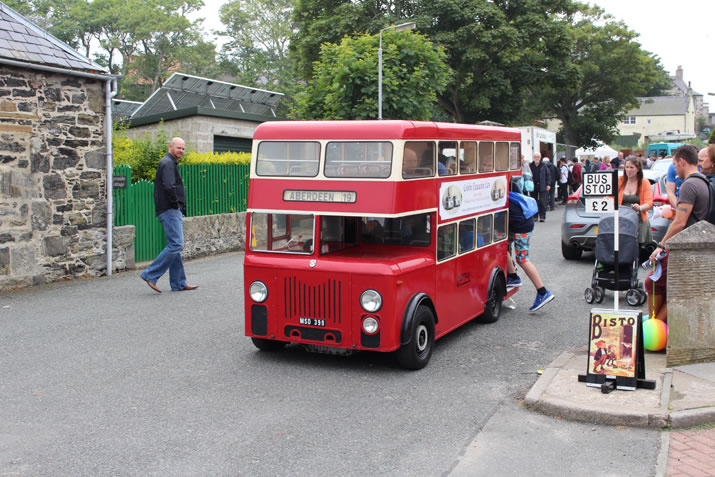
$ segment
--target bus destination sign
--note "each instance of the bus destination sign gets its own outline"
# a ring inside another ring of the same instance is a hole
[[[283,201],[311,202],[342,203],[356,203],[357,194],[356,191],[337,191],[315,190],[284,190],[283,195]]]

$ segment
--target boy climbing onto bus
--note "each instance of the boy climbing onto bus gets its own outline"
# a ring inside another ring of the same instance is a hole
[[[529,278],[537,290],[537,295],[533,304],[529,309],[532,312],[540,309],[554,299],[554,295],[546,289],[537,269],[529,259],[530,237],[534,227],[534,218],[538,212],[538,206],[534,203],[529,206],[528,202],[536,200],[521,194],[521,185],[519,176],[511,180],[511,191],[509,195],[509,240],[514,246],[514,256],[516,261]],[[507,262],[507,287],[519,287],[522,283],[511,256]]]

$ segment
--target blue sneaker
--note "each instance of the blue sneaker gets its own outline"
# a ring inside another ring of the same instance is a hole
[[[547,290],[545,294],[540,296],[538,293],[533,304],[529,310],[533,312],[538,310],[551,301],[555,298],[551,292]]]
[[[507,277],[507,287],[520,287],[522,284],[520,277],[516,276],[518,277],[514,278]]]

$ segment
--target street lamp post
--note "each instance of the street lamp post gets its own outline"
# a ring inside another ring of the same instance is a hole
[[[408,22],[402,24],[390,26],[380,30],[379,35],[378,62],[378,119],[382,121],[382,50],[382,35],[384,31],[390,30],[401,31],[412,30],[416,28],[416,22]]]

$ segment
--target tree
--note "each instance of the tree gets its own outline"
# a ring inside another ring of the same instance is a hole
[[[288,53],[289,40],[294,33],[291,16],[297,0],[232,0],[222,6],[219,13],[221,21],[226,27],[220,34],[231,38],[223,47],[220,55],[222,64],[228,73],[232,74],[239,83],[254,84],[264,83],[273,88],[293,81],[292,66]]]
[[[364,35],[345,39],[339,44],[324,44],[321,49],[320,60],[316,63],[313,81],[304,92],[298,95],[292,116],[299,119],[377,119],[378,79],[378,60],[377,55],[379,39],[377,35]],[[431,119],[437,93],[443,90],[448,80],[448,67],[444,64],[445,54],[442,49],[433,45],[426,37],[416,33],[388,31],[383,34],[383,118],[425,120]]]
[[[715,128],[713,128],[709,136],[708,140],[708,144],[715,144]]]
[[[642,50],[636,40],[637,34],[631,31],[621,22],[614,22],[600,8],[585,8],[579,18],[568,25],[566,38],[570,44],[569,54],[561,65],[556,65],[560,71],[569,72],[555,77],[547,74],[548,82],[532,92],[531,103],[535,110],[562,120],[561,134],[567,144],[589,147],[596,146],[598,142],[611,142],[626,111],[639,105],[638,97],[647,93],[655,85],[659,66],[657,58]]]
[[[563,39],[564,33],[563,17],[578,11],[578,5],[569,0],[404,0],[379,0],[367,2],[312,0],[299,0],[293,17],[300,30],[291,41],[291,50],[299,57],[297,64],[302,77],[308,81],[312,73],[313,62],[317,60],[320,45],[325,42],[335,43],[344,36],[360,31],[375,33],[386,26],[402,22],[409,18],[416,21],[418,30],[444,49],[452,72],[448,86],[439,96],[439,104],[452,120],[463,122],[476,122],[485,118],[509,123],[524,117],[524,93],[527,86],[534,86],[545,79],[539,72],[549,67],[556,57],[565,57],[567,44]]]

